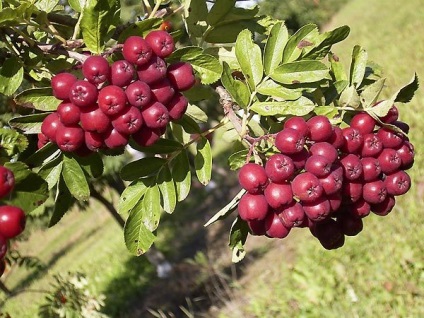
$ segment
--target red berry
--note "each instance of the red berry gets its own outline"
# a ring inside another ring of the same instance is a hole
[[[330,215],[331,211],[331,207],[330,203],[326,197],[321,197],[316,200],[312,202],[304,202],[303,204],[303,208],[305,213],[310,220],[317,222],[317,221],[321,221],[325,219]]]
[[[384,201],[380,203],[371,205],[371,211],[377,215],[381,216],[385,216],[389,214],[392,210],[395,204],[395,199],[393,196],[389,195],[387,195]]]
[[[377,135],[373,133],[372,134],[368,134],[364,135],[364,140],[363,145],[361,151],[361,156],[364,157],[376,157],[380,154],[383,149],[383,145],[381,141]]]
[[[0,166],[0,199],[10,194],[13,189],[15,185],[15,180],[13,172],[7,168],[3,166]]]
[[[25,228],[26,218],[24,211],[18,207],[5,205],[6,206],[0,206],[0,235],[4,237],[5,239],[9,239],[14,238],[23,232]]]
[[[281,154],[273,154],[268,160],[265,165],[265,170],[268,177],[272,182],[278,183],[282,183],[289,179],[293,176],[295,167],[294,166],[293,160],[289,157],[285,155]]]
[[[363,135],[368,134],[373,132],[375,127],[376,122],[369,114],[365,113],[357,113],[352,119],[350,123],[350,127],[355,128]]]
[[[123,134],[129,135],[135,133],[140,129],[143,124],[143,120],[140,112],[138,108],[134,107],[129,107],[121,113],[116,116],[112,121],[112,126],[119,132]]]
[[[387,195],[387,190],[384,182],[380,180],[376,180],[376,181],[369,182],[364,184],[363,187],[363,191],[362,195],[364,200],[369,203],[372,204],[377,204],[383,202]]]
[[[394,104],[389,110],[386,116],[380,118],[380,119],[383,123],[387,123],[388,124],[392,123],[398,119],[398,117],[399,113],[397,108]]]
[[[304,147],[300,152],[293,154],[288,155],[292,160],[295,167],[295,169],[299,170],[303,169],[309,156],[309,153]]]
[[[175,93],[175,91],[168,80],[166,79],[162,79],[162,80],[155,83],[150,86],[151,91],[153,96],[155,100],[165,105],[171,100]]]
[[[290,184],[286,183],[286,184],[271,183],[265,188],[264,193],[265,197],[269,205],[274,209],[279,209],[286,205],[290,204],[293,200],[293,195],[292,190]]]
[[[342,128],[342,133],[345,139],[345,142],[342,148],[342,151],[349,154],[358,153],[359,153],[362,148],[363,144],[363,136],[359,131],[358,129],[351,127],[347,127],[343,129]]]
[[[167,76],[172,85],[179,91],[185,91],[193,87],[196,81],[191,64],[183,62],[179,62],[169,65],[167,71]]]
[[[99,107],[105,114],[109,115],[114,115],[118,114],[124,110],[127,105],[127,98],[125,92],[121,87],[113,85],[109,85],[104,87],[99,91],[98,98],[98,103]]]
[[[269,207],[264,195],[258,194],[254,194],[246,193],[240,200],[238,205],[238,209],[240,217],[244,220],[248,221],[249,220],[261,220],[265,219],[265,218],[268,213]]]
[[[139,80],[140,80],[150,85],[165,78],[167,70],[166,64],[164,60],[157,56],[153,56],[146,64],[142,65],[137,68],[137,73]]]
[[[305,164],[305,170],[311,173],[320,178],[325,177],[330,173],[332,165],[332,162],[326,157],[319,155],[311,155],[307,160]]]
[[[387,128],[382,128],[378,130],[377,135],[381,141],[383,145],[384,148],[397,148],[402,145],[403,139],[400,134],[397,133]]]
[[[152,49],[145,39],[139,36],[129,36],[125,41],[123,46],[122,53],[125,59],[126,60],[131,63],[139,66],[148,63],[151,58],[153,54]]]
[[[401,164],[401,160],[396,150],[389,148],[387,148],[382,151],[382,153],[378,156],[378,160],[380,164],[382,172],[386,174],[388,174],[392,173],[396,171],[400,168]]]
[[[123,147],[128,144],[128,136],[123,134],[119,132],[115,129],[112,129],[103,135],[104,139],[104,144],[110,149],[115,149]]]
[[[111,66],[111,81],[112,85],[115,85],[120,87],[124,87],[130,84],[134,77],[136,73],[134,66],[129,62],[126,60],[119,60],[114,62]]]
[[[143,147],[147,147],[153,145],[160,137],[163,133],[160,129],[153,129],[146,126],[142,126],[139,131],[133,134],[132,135],[133,140],[139,145]]]
[[[52,77],[51,82],[52,89],[53,95],[57,98],[61,100],[67,100],[69,97],[69,91],[70,89],[77,80],[77,77],[72,74],[68,73],[60,73]]]
[[[150,105],[142,110],[141,112],[145,125],[150,128],[160,128],[164,127],[168,124],[169,120],[169,113],[166,107],[162,104],[158,102],[155,102]]]
[[[86,107],[91,106],[95,104],[97,100],[98,92],[96,86],[91,83],[87,81],[81,80],[77,80],[72,86],[69,91],[69,98],[72,103],[79,107]]]
[[[331,210],[333,212],[337,211],[340,207],[342,202],[342,196],[340,192],[340,191],[330,195],[327,195],[327,200],[329,201]]]
[[[349,204],[354,203],[361,199],[362,198],[363,186],[362,182],[354,181],[350,181],[348,182],[344,182],[342,188],[342,190],[343,202]]]
[[[297,175],[293,180],[291,184],[293,194],[299,199],[304,202],[312,202],[318,199],[323,193],[323,189],[321,184],[319,180],[316,176],[309,172],[304,172]]]
[[[396,150],[401,160],[401,168],[405,168],[410,166],[414,161],[414,155],[415,157],[414,149],[413,145],[409,142],[408,141],[404,141],[400,148]]]
[[[343,168],[344,173],[344,177],[348,180],[355,180],[359,179],[362,175],[363,171],[363,168],[360,160],[359,157],[353,154],[348,154],[347,156],[343,157],[340,161],[341,164]]]
[[[186,111],[188,106],[188,102],[187,98],[183,95],[181,93],[177,92],[166,106],[169,112],[169,114],[170,120],[175,121],[180,119],[184,115]]]
[[[402,121],[395,121],[390,124],[394,125],[400,129],[406,134],[408,134],[410,129],[410,126],[406,123]]]
[[[305,138],[309,137],[309,128],[304,118],[302,117],[295,116],[290,118],[284,123],[284,128],[289,128],[297,130],[301,135]]]
[[[343,137],[343,132],[341,128],[337,126],[332,127],[334,128],[332,134],[328,140],[328,143],[332,144],[336,149],[340,149],[344,146],[345,142],[344,135]]]
[[[329,174],[325,177],[319,179],[321,185],[322,185],[324,192],[326,195],[330,195],[335,193],[341,190],[343,182],[343,170],[341,166],[336,166],[338,167],[332,167],[332,168]]]
[[[56,134],[58,127],[63,126],[63,124],[61,124],[60,119],[57,113],[55,112],[54,112],[50,114],[43,120],[41,127],[41,132],[50,140],[54,142],[56,142]]]
[[[387,175],[384,181],[385,186],[387,189],[387,194],[392,195],[396,196],[405,194],[410,188],[411,186],[411,180],[408,174],[405,172],[401,170],[389,175]]]
[[[363,173],[362,178],[363,176],[363,181],[368,182],[378,179],[381,173],[381,169],[379,161],[375,158],[370,157],[366,157],[361,159],[362,169],[363,167]]]
[[[295,201],[293,201],[280,212],[278,214],[284,226],[288,228],[297,227],[301,226],[305,220],[306,216],[302,205]]]
[[[175,47],[174,45],[174,41],[172,37],[168,32],[160,30],[154,30],[156,31],[151,31],[145,38],[145,39],[152,49],[154,53],[158,56],[162,58],[167,57],[172,53]]]
[[[140,108],[147,106],[150,102],[152,98],[152,94],[149,85],[141,81],[136,81],[128,85],[128,86],[125,91],[129,103],[134,106]]]
[[[61,150],[65,152],[72,152],[76,150],[82,146],[84,142],[84,131],[80,126],[76,125],[74,126],[62,126],[57,129],[56,143]]]
[[[349,236],[355,236],[359,234],[363,229],[363,223],[361,218],[357,218],[352,216],[348,214],[344,214],[337,217],[337,222],[343,234]]]
[[[266,234],[268,237],[275,238],[284,238],[289,234],[290,230],[291,229],[285,227],[276,213],[269,213],[266,218],[265,221],[265,226]]]
[[[87,131],[85,133],[85,144],[88,149],[95,152],[103,148],[104,144],[103,136],[99,133]]]
[[[75,125],[79,123],[80,119],[80,108],[72,103],[68,102],[63,102],[58,106],[57,111],[57,113],[62,124],[66,126],[71,125]]]
[[[262,193],[265,188],[268,184],[268,179],[264,168],[258,164],[252,163],[247,163],[239,170],[238,178],[240,185],[250,193],[255,194]]]
[[[332,135],[333,131],[333,127],[330,122],[328,118],[322,115],[317,115],[319,116],[314,116],[307,121],[307,124],[309,128],[310,134],[310,139],[317,142],[322,141],[327,141]]]
[[[45,135],[42,133],[40,133],[36,136],[38,137],[37,148],[40,149],[49,142],[49,138]]]
[[[370,204],[367,202],[362,198],[360,199],[349,206],[348,210],[351,215],[356,218],[363,218],[369,215],[370,213]]]
[[[309,150],[312,155],[319,155],[328,158],[330,161],[332,163],[336,161],[338,157],[338,153],[335,147],[331,144],[327,142],[317,142],[311,146]]]
[[[96,132],[101,134],[106,132],[110,129],[111,125],[111,121],[109,117],[99,108],[95,105],[82,109],[80,117],[81,123],[82,128],[86,131],[92,132]]]
[[[266,234],[265,223],[265,221],[263,220],[249,220],[248,222],[247,220],[248,227],[249,225],[250,232],[252,235],[261,236]]]
[[[110,75],[110,69],[108,61],[104,57],[100,56],[90,56],[84,61],[82,68],[82,72],[85,78],[91,83],[96,84],[100,84],[105,82],[109,79]]]
[[[329,250],[336,249],[344,245],[345,238],[339,225],[334,219],[329,219],[324,222],[320,222],[316,224],[314,229],[315,235],[318,239],[323,247]]]
[[[304,147],[305,141],[303,136],[296,130],[290,128],[286,128],[279,132],[276,136],[275,145],[280,152],[286,154],[290,154],[299,153]]]

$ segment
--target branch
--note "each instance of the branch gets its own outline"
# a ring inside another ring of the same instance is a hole
[[[85,55],[74,51],[70,51],[65,48],[66,47],[56,45],[44,44],[39,44],[36,46],[45,53],[63,55],[67,56],[76,60],[82,63],[89,57]],[[68,46],[72,47],[76,47],[81,46],[82,42],[78,40],[74,41],[68,41]]]
[[[235,104],[232,99],[231,96],[225,88],[221,86],[217,86],[215,89],[221,99],[219,101],[222,106],[223,107],[225,116],[228,118],[240,136],[244,139],[244,136],[242,136],[242,123],[240,118],[238,117],[233,108]]]

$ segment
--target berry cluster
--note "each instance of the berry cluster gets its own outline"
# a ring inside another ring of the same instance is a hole
[[[387,215],[395,205],[395,197],[406,193],[411,185],[411,179],[405,171],[411,167],[414,161],[414,149],[407,137],[381,126],[367,113],[358,113],[351,119],[350,126],[343,128],[333,126],[326,116],[314,116],[306,121],[301,117],[292,117],[285,122],[284,127],[275,137],[275,146],[280,152],[269,157],[264,167],[254,163],[248,163],[241,168],[239,174],[239,183],[247,192],[241,199],[238,206],[240,218],[248,222],[252,234],[278,238],[285,238],[293,227],[307,227],[326,249],[334,249],[344,245],[345,235],[354,236],[363,230],[362,218],[373,212],[378,215]],[[398,109],[393,105],[388,115],[381,119],[382,122],[395,125],[408,134],[409,127],[406,123],[398,121]]]
[[[6,254],[8,246],[8,240],[16,237],[24,231],[26,218],[23,210],[15,206],[1,205],[0,208],[0,278],[4,272],[6,265],[4,258]],[[15,181],[13,172],[3,166],[0,166],[0,200],[10,195],[15,185]]]
[[[83,81],[70,73],[59,73],[52,78],[51,84],[54,96],[62,101],[55,112],[48,115],[42,123],[38,146],[41,147],[49,141],[56,143],[62,151],[83,154],[105,148],[114,149],[127,145],[130,137],[140,146],[149,146],[155,143],[165,131],[168,122],[180,119],[187,109],[188,100],[180,93],[194,86],[195,80],[192,67],[189,63],[179,62],[168,65],[164,59],[174,51],[174,42],[172,36],[165,31],[157,30],[149,33],[146,37],[132,36],[125,41],[122,47],[122,54],[124,59],[115,61],[110,66],[107,59],[101,56],[89,56],[82,65]]]

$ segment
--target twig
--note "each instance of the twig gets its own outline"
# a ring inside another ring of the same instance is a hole
[[[67,56],[76,60],[82,63],[89,57],[85,55],[74,51],[70,51],[65,48],[62,46],[53,45],[47,44],[38,44],[38,46],[43,52],[47,53],[63,55]]]
[[[244,136],[242,136],[242,123],[240,119],[234,111],[233,107],[234,103],[231,97],[231,96],[225,88],[221,86],[217,86],[215,89],[221,99],[219,101],[222,106],[223,107],[225,116],[229,119],[235,129],[240,136],[240,137],[244,138]]]

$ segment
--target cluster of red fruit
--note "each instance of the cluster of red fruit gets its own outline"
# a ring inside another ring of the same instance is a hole
[[[2,205],[0,208],[0,278],[4,272],[6,265],[4,258],[6,254],[8,246],[8,240],[16,237],[24,231],[26,218],[23,210],[17,207],[8,205]],[[15,185],[15,181],[13,172],[3,166],[0,166],[0,200],[10,195]]]
[[[248,222],[252,234],[278,238],[285,238],[293,227],[307,227],[326,249],[333,249],[343,246],[346,235],[354,236],[363,230],[362,218],[373,212],[378,215],[387,215],[395,205],[395,196],[402,195],[409,190],[411,183],[410,176],[404,171],[411,167],[414,161],[414,149],[407,137],[381,126],[366,112],[354,115],[348,128],[333,126],[326,116],[314,116],[306,121],[301,117],[292,117],[285,122],[284,127],[275,137],[275,146],[280,152],[269,157],[264,167],[254,163],[244,164],[239,173],[239,183],[247,192],[241,199],[238,206],[240,218]],[[398,120],[398,109],[393,105],[388,115],[380,120],[395,125],[407,133],[409,129],[407,124]]]
[[[56,143],[62,151],[82,154],[104,148],[114,149],[127,145],[130,137],[140,146],[149,146],[155,143],[165,131],[168,122],[180,119],[187,109],[188,100],[180,93],[194,86],[195,80],[192,67],[189,63],[179,62],[168,65],[164,59],[172,53],[175,47],[172,36],[165,31],[157,30],[149,33],[145,38],[138,36],[131,36],[123,43],[122,52],[124,59],[115,61],[110,66],[107,59],[101,56],[89,56],[82,65],[82,72],[85,79],[81,80],[69,73],[61,73],[54,76],[51,83],[54,96],[63,101],[58,107],[56,112],[49,114],[42,123],[38,146],[41,147],[49,141]]]

